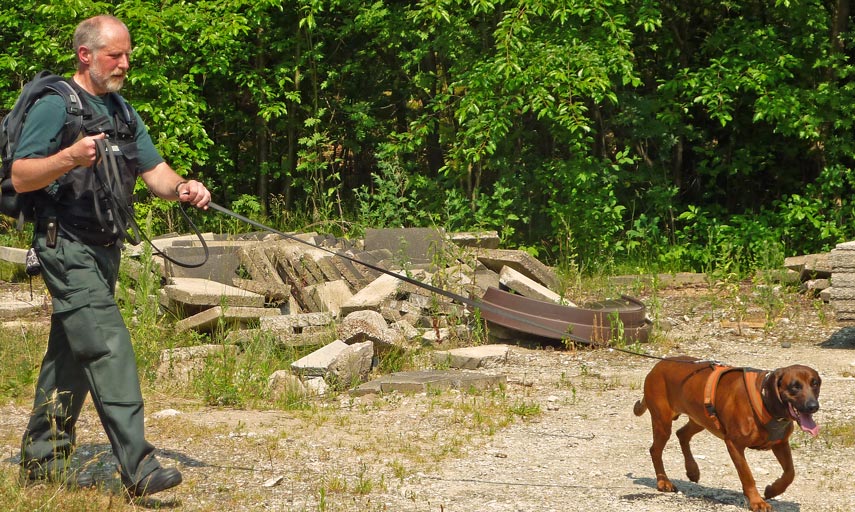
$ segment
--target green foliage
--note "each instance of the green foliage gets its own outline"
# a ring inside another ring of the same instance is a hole
[[[566,267],[591,271],[625,263],[656,266],[668,270],[710,269],[720,265],[744,270],[764,259],[765,242],[773,239],[785,255],[826,250],[854,235],[852,173],[855,150],[855,93],[849,23],[818,2],[704,1],[665,4],[648,0],[482,1],[416,3],[246,0],[88,2],[23,0],[0,11],[0,109],[10,108],[22,83],[42,68],[72,73],[71,32],[81,18],[112,11],[128,23],[134,43],[132,69],[124,92],[144,118],[159,149],[179,172],[205,180],[218,202],[274,223],[344,226],[443,226],[449,229],[497,229],[505,246],[535,250]],[[150,218],[155,234],[179,227],[170,208],[140,194],[139,219]],[[207,215],[200,224],[237,231],[241,228]]]

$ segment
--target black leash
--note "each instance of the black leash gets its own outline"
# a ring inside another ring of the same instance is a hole
[[[290,240],[298,242],[366,267],[378,272],[394,277],[405,282],[461,303],[476,309],[485,310],[498,315],[513,319],[549,332],[578,343],[588,345],[597,345],[593,341],[541,324],[521,315],[515,315],[491,304],[469,298],[412,278],[404,274],[396,273],[371,263],[359,260],[348,255],[307,241],[255,221],[219,205],[212,201],[207,204],[209,208],[234,218],[262,230],[282,236]],[[606,345],[606,348],[629,354],[656,359],[662,359],[661,357]]]
[[[193,263],[182,262],[168,256],[153,243],[140,228],[135,219],[134,213],[127,201],[130,191],[125,191],[122,184],[117,157],[120,153],[119,148],[112,145],[109,139],[99,139],[95,141],[99,157],[97,164],[93,166],[94,175],[104,194],[94,193],[94,211],[99,224],[107,231],[119,238],[133,245],[137,245],[143,240],[152,247],[153,253],[176,265],[186,268],[197,268],[203,266],[209,260],[209,249],[205,240],[200,231],[187,214],[184,204],[179,202],[179,208],[185,220],[199,240],[204,250],[204,258],[201,262]],[[100,197],[105,197],[108,203],[106,212],[102,211]]]

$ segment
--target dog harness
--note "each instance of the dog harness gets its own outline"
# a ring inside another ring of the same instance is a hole
[[[726,373],[733,371],[742,371],[743,379],[750,404],[757,420],[770,434],[769,441],[775,441],[783,438],[787,427],[790,423],[787,418],[776,418],[769,413],[764,403],[764,396],[762,391],[763,383],[771,372],[749,368],[732,367],[716,363],[711,363],[712,372],[706,382],[704,394],[704,408],[708,418],[712,420],[718,430],[725,432],[719,420],[715,406],[716,391],[721,377]]]

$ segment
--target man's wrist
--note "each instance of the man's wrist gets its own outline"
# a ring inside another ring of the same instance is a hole
[[[183,185],[187,184],[188,182],[184,180],[181,180],[175,185],[174,190],[176,197],[180,197],[180,187]]]

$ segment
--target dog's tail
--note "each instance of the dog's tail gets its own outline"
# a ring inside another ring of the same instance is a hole
[[[633,411],[636,416],[642,416],[647,409],[647,406],[644,399],[644,398],[643,398],[639,400],[634,404]]]

